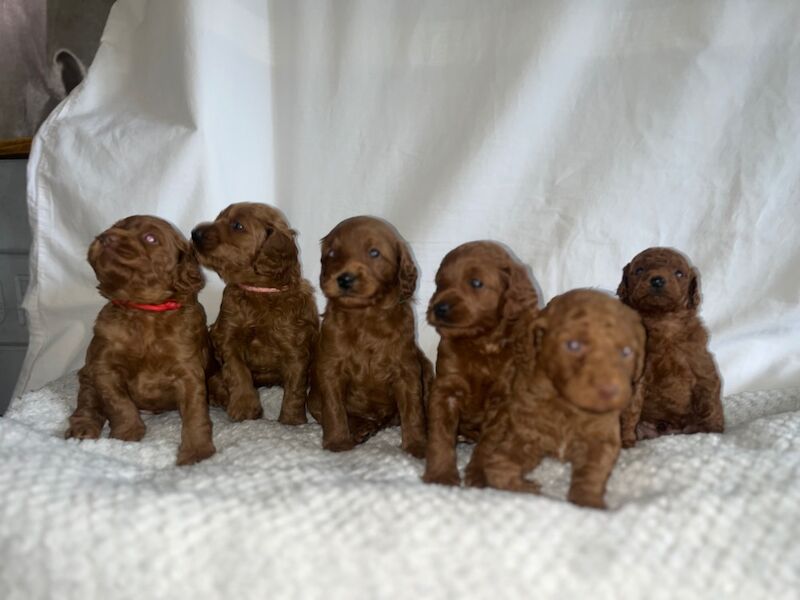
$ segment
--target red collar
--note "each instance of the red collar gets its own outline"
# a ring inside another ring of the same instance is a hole
[[[274,293],[286,291],[286,288],[279,288],[259,287],[246,285],[241,283],[237,285],[242,289],[246,291],[258,293]]]
[[[122,300],[113,299],[112,303],[118,306],[126,308],[131,308],[151,312],[165,312],[179,309],[183,306],[181,303],[175,300],[168,300],[159,304],[145,304]]]

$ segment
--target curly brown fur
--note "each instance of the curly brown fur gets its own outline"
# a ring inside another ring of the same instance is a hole
[[[131,216],[117,223],[97,237],[90,245],[88,259],[98,278],[100,293],[110,300],[101,310],[96,320],[84,367],[79,372],[79,390],[77,408],[70,418],[66,438],[97,439],[107,419],[110,423],[110,437],[128,441],[138,441],[145,435],[145,426],[139,414],[140,410],[154,411],[179,410],[182,418],[181,442],[177,460],[178,465],[193,464],[215,453],[206,393],[205,374],[210,355],[205,313],[196,296],[205,283],[190,244],[167,222],[152,216]],[[152,312],[132,307],[127,302],[157,305],[175,299],[182,307],[162,312]]]
[[[322,267],[320,283],[328,302],[323,318],[312,393],[308,406],[323,428],[323,448],[334,451],[348,450],[381,429],[400,421],[403,449],[416,457],[424,458],[426,439],[424,406],[432,375],[432,366],[416,344],[412,298],[417,279],[417,271],[407,244],[389,224],[376,218],[362,216],[348,219],[337,225],[322,241]]]
[[[238,203],[225,208],[213,223],[201,224],[192,231],[192,239],[201,263],[219,274],[226,284],[218,318],[211,328],[214,351],[222,369],[209,380],[212,402],[223,405],[232,420],[258,419],[263,413],[256,386],[282,385],[284,392],[279,421],[284,424],[296,425],[306,422],[306,401],[311,364],[318,334],[319,319],[312,287],[308,281],[302,278],[294,232],[277,209],[264,204]]]
[[[538,297],[525,268],[496,242],[478,241],[461,245],[447,254],[441,264],[436,277],[437,289],[430,302],[427,314],[428,321],[440,334],[435,378],[428,407],[428,440],[424,482],[458,486],[460,479],[457,468],[455,447],[458,437],[474,442],[478,440],[489,408],[497,403],[497,379],[510,377],[512,372],[507,369],[512,357],[515,331],[523,314],[536,315]]]
[[[636,382],[641,376],[644,358],[645,333],[637,313],[606,294],[591,290],[574,290],[553,299],[528,328],[530,337],[528,356],[517,365],[510,396],[503,401],[486,426],[467,468],[466,485],[536,493],[539,488],[535,482],[525,479],[526,473],[535,468],[546,455],[572,463],[572,477],[568,498],[574,504],[604,508],[605,486],[621,448],[619,420],[621,412],[630,402]]]
[[[697,313],[700,303],[700,290],[698,273],[681,253],[668,248],[650,248],[637,255],[623,270],[623,276],[617,292],[621,300],[641,314],[647,333],[647,354],[641,394],[622,417],[623,443],[625,447],[633,446],[637,439],[646,439],[674,433],[721,432],[725,429],[721,397],[721,380],[712,356],[708,349],[708,335]]]

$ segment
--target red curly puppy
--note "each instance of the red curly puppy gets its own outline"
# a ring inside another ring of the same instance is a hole
[[[176,462],[181,466],[194,463],[215,454],[206,393],[205,373],[210,355],[205,313],[196,296],[205,283],[189,242],[167,222],[152,216],[132,216],[118,222],[97,237],[90,245],[88,259],[97,276],[99,292],[110,301],[98,313],[84,368],[80,370],[77,408],[70,418],[66,438],[97,439],[106,420],[110,422],[110,437],[128,441],[139,441],[146,429],[138,411],[179,410],[182,418],[181,441]]]
[[[487,241],[477,241],[464,244],[449,252],[442,261],[436,277],[437,289],[429,304],[427,318],[440,334],[435,378],[428,407],[428,443],[423,481],[456,486],[460,483],[455,449],[458,436],[476,443],[481,432],[499,374],[504,373],[512,358],[514,334],[523,313],[537,314],[537,294],[525,269],[499,244]]]
[[[644,358],[645,332],[637,313],[614,298],[595,290],[574,290],[553,299],[527,329],[531,331],[526,353],[518,356],[510,394],[500,405],[485,428],[467,468],[466,483],[472,486],[536,493],[540,486],[524,477],[547,455],[572,463],[572,475],[568,499],[579,505],[603,508],[606,483],[620,451],[621,441],[619,421],[621,411],[629,404],[636,382],[641,376]]]
[[[319,319],[312,287],[308,281],[302,278],[294,232],[278,210],[265,204],[237,203],[225,208],[213,223],[200,224],[192,232],[192,239],[201,263],[216,272],[226,283],[218,318],[210,329],[215,355],[222,368],[209,382],[212,402],[223,405],[232,420],[259,419],[264,412],[255,386],[283,385],[284,395],[278,422],[294,425],[306,422],[306,401],[310,368],[319,328]]]
[[[424,458],[426,441],[424,405],[432,374],[432,366],[416,344],[412,298],[417,279],[417,271],[407,244],[388,223],[376,218],[361,216],[342,221],[322,241],[321,288],[328,300],[322,323],[314,379],[315,387],[308,406],[323,428],[323,447],[332,451],[348,450],[380,429],[401,421],[402,449],[417,457]]]
[[[721,398],[721,380],[712,356],[708,349],[708,335],[697,313],[700,303],[699,275],[682,254],[669,248],[649,248],[636,256],[623,270],[623,276],[617,292],[621,300],[639,312],[647,332],[647,354],[642,392],[622,417],[623,443],[626,447],[634,445],[637,439],[646,439],[672,433],[723,432],[724,420]]]

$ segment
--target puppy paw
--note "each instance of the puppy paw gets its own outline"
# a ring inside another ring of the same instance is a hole
[[[133,442],[140,441],[144,436],[146,429],[145,424],[139,421],[111,427],[110,436],[116,439]]]
[[[342,439],[323,441],[323,448],[329,451],[334,452],[339,452],[351,450],[355,445],[354,441],[349,438],[345,439]]]
[[[574,494],[570,493],[568,497],[569,501],[579,506],[598,509],[606,509],[607,507],[602,496],[586,494]]]
[[[438,472],[430,472],[426,471],[422,478],[425,483],[436,484],[448,486],[459,486],[461,482],[457,469]]]
[[[423,440],[414,440],[403,444],[402,449],[409,454],[419,459],[424,459],[426,455],[426,449],[427,443]]]
[[[180,466],[192,465],[212,456],[216,451],[214,444],[210,441],[201,443],[185,444],[181,444],[178,453],[176,464]]]
[[[305,411],[301,412],[287,411],[282,410],[278,418],[278,422],[284,425],[295,426],[301,425],[307,423],[307,417]]]
[[[81,419],[71,422],[69,429],[65,433],[65,439],[75,438],[78,439],[99,439],[102,429],[102,425],[93,420],[87,419]]]
[[[231,402],[227,408],[227,413],[230,419],[234,421],[255,420],[260,419],[263,415],[263,409],[260,403],[235,403]]]
[[[631,437],[626,437],[622,438],[621,442],[622,448],[631,448],[635,446],[637,440],[635,436]]]

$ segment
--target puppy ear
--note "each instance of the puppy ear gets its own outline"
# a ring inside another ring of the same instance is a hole
[[[700,306],[701,298],[699,280],[699,275],[696,269],[692,268],[690,271],[690,278],[687,293],[687,308],[692,309],[696,309]]]
[[[298,260],[298,251],[294,240],[296,232],[290,229],[286,231],[276,228],[271,228],[272,232],[268,230],[264,241],[259,248],[253,263],[255,272],[261,275],[280,275],[295,266]]]
[[[620,300],[624,303],[628,304],[629,302],[628,279],[630,272],[631,263],[628,263],[623,269],[622,275],[622,279],[619,285],[616,293]]]
[[[525,268],[520,264],[515,262],[503,270],[508,274],[508,286],[505,295],[505,303],[503,309],[503,320],[507,319],[516,320],[524,311],[536,309],[538,304],[538,296]]]
[[[398,277],[397,275],[399,285],[401,301],[410,300],[413,295],[417,284],[418,272],[412,257],[410,249],[406,242],[399,242]]]
[[[197,294],[204,286],[204,277],[193,248],[187,243],[182,243],[179,254],[174,285],[175,290],[178,295],[187,295],[192,296]]]
[[[541,315],[535,319],[532,324],[532,330],[533,344],[536,351],[540,351],[543,344],[544,336],[546,333],[548,325],[546,317],[547,316]]]

